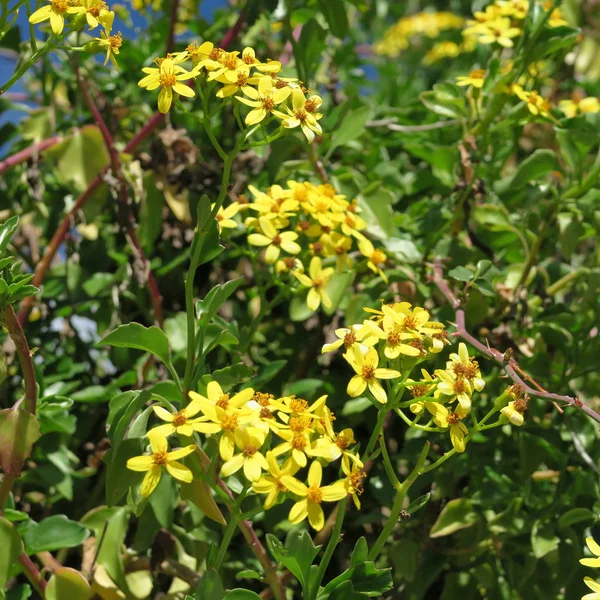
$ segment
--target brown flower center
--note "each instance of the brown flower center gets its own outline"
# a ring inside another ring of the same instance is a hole
[[[308,501],[313,503],[320,504],[323,499],[323,495],[321,489],[316,485],[311,485],[307,491],[307,497]]]
[[[269,112],[273,110],[275,106],[275,103],[273,99],[269,96],[268,96],[264,98],[262,102],[264,110],[269,111]]]
[[[222,428],[227,431],[232,431],[236,429],[238,425],[238,415],[231,415],[227,414],[223,416],[221,422]]]
[[[252,457],[257,451],[257,448],[256,448],[252,446],[248,446],[244,448],[242,452],[244,456],[248,457]]]
[[[52,10],[57,13],[61,14],[65,12],[68,9],[69,5],[67,0],[52,0]]]
[[[153,463],[154,465],[163,466],[167,464],[167,452],[163,451],[158,451],[160,452],[154,452],[152,457],[153,459]]]
[[[160,82],[163,87],[171,87],[177,83],[176,75],[172,73],[161,73],[160,76]]]
[[[174,415],[173,422],[173,426],[178,427],[184,425],[187,423],[187,418],[183,411],[180,411]]]
[[[461,416],[454,412],[453,412],[448,415],[448,423],[451,425],[456,424],[460,422],[462,418]]]
[[[216,405],[225,410],[229,407],[228,406],[230,398],[229,394],[224,394],[219,397],[219,398],[216,403]]]
[[[375,368],[371,365],[364,365],[362,368],[361,375],[362,379],[368,381],[375,378],[374,374],[375,372]]]
[[[296,433],[293,437],[291,443],[292,448],[302,451],[304,450],[307,444],[306,439],[303,434],[299,433]]]
[[[301,413],[307,410],[309,406],[307,401],[303,399],[292,399],[290,403],[290,407],[293,413]]]
[[[356,337],[354,333],[351,331],[347,333],[346,333],[344,337],[344,346],[347,348],[351,347],[356,341]]]

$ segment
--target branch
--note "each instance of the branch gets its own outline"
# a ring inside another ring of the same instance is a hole
[[[1,161],[0,162],[0,173],[1,173],[10,168],[37,155],[47,149],[61,142],[63,138],[60,136],[53,136],[53,137],[43,140],[28,147],[16,153]]]
[[[522,373],[526,379],[533,381],[519,366],[515,359],[507,359],[505,355],[498,350],[485,345],[480,342],[467,331],[465,325],[465,312],[460,301],[452,291],[444,278],[443,267],[440,260],[436,259],[433,265],[433,281],[445,298],[455,311],[456,331],[454,335],[463,339],[475,348],[482,354],[503,368],[508,378],[521,387],[529,396],[556,402],[561,402],[581,410],[594,420],[600,423],[600,414],[595,411],[577,398],[548,392],[543,389],[536,389],[527,384],[518,372]]]
[[[122,172],[119,156],[114,144],[114,140],[101,114],[90,95],[86,84],[80,75],[79,70],[75,65],[75,70],[78,81],[86,102],[102,135],[111,160],[111,166],[114,176],[118,179],[120,201],[119,212],[121,221],[131,245],[143,265],[147,289],[153,306],[154,319],[162,329],[164,322],[164,315],[162,305],[162,299],[157,282],[150,268],[150,264],[142,248],[137,236],[135,219],[131,207],[127,185]],[[177,4],[176,0],[173,5]]]

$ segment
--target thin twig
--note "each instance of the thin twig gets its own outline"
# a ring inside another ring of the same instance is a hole
[[[60,136],[53,136],[53,137],[43,140],[28,147],[8,157],[0,162],[0,174],[6,170],[39,154],[45,150],[57,144],[64,139]]]
[[[460,120],[456,119],[421,125],[400,125],[396,123],[397,119],[393,117],[385,119],[368,121],[367,120],[366,127],[385,127],[391,130],[406,133],[429,131],[439,129],[456,125],[460,125]]]
[[[548,392],[542,389],[536,389],[527,384],[524,378],[519,375],[518,371],[523,372],[514,359],[507,359],[503,353],[480,342],[467,331],[465,325],[465,312],[460,301],[452,291],[444,277],[442,262],[437,258],[432,266],[433,272],[433,281],[445,298],[455,311],[456,331],[454,335],[461,338],[478,350],[483,355],[491,359],[503,368],[508,378],[521,387],[529,396],[556,402],[561,402],[579,409],[586,413],[591,418],[600,423],[600,414],[595,411],[577,398]]]

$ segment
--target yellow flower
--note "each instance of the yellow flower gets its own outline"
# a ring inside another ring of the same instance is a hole
[[[319,408],[325,404],[328,395],[324,395],[320,397],[311,405],[304,399],[293,396],[288,396],[272,402],[272,407],[287,414],[296,415],[312,416],[310,414],[316,412]]]
[[[266,459],[268,467],[268,474],[264,475],[256,481],[254,481],[252,487],[255,492],[261,494],[268,494],[263,507],[267,510],[273,507],[279,498],[279,494],[287,491],[287,489],[281,480],[282,476],[294,476],[300,467],[291,459],[286,460],[280,468],[274,453],[270,451],[266,455]]]
[[[263,433],[260,430],[248,427],[241,427],[234,432],[234,436],[235,444],[241,452],[233,455],[234,456],[223,464],[220,473],[221,477],[227,477],[235,473],[242,467],[245,477],[252,482],[257,481],[260,477],[262,469],[267,470],[268,466],[265,457],[261,454],[260,450],[265,440]]]
[[[161,87],[158,99],[158,107],[160,112],[167,113],[172,105],[173,99],[173,92],[182,96],[189,97],[193,97],[195,94],[194,90],[182,82],[190,79],[198,75],[199,71],[195,70],[187,71],[176,63],[182,62],[182,57],[176,58],[166,58],[161,60],[158,68],[146,67],[141,70],[148,75],[138,82],[138,86],[151,90]]]
[[[590,113],[596,113],[600,111],[600,99],[593,97],[589,97],[581,99],[574,96],[571,100],[563,100],[559,101],[559,108],[564,113],[567,118],[573,118],[579,114]]]
[[[387,277],[379,265],[384,265],[387,259],[385,253],[378,249],[374,248],[373,244],[364,235],[355,233],[358,240],[358,246],[361,253],[364,256],[368,259],[367,265],[373,272],[377,274],[387,283],[388,281]]]
[[[600,584],[589,577],[585,577],[584,582],[588,588],[592,590],[595,593],[587,594],[580,599],[583,600],[600,600]]]
[[[282,123],[285,128],[295,128],[300,126],[309,143],[314,142],[315,134],[322,135],[322,129],[317,121],[322,115],[315,112],[322,102],[321,98],[317,96],[313,96],[307,100],[300,89],[292,89],[292,108],[287,108],[288,116],[282,113],[276,112],[276,116],[282,118]]]
[[[194,424],[201,421],[192,419],[201,411],[201,406],[198,400],[192,400],[187,407],[174,414],[168,412],[165,408],[155,405],[153,408],[154,414],[167,423],[151,430],[160,435],[167,437],[174,433],[185,436],[192,436],[194,431]]]
[[[323,458],[331,463],[341,457],[342,459],[342,465],[344,472],[350,472],[350,461],[359,467],[364,466],[358,455],[347,449],[356,443],[352,429],[348,428],[338,434],[332,439],[325,437],[319,438],[314,445],[308,452],[309,455]]]
[[[120,32],[114,35],[109,35],[104,31],[100,31],[100,38],[95,38],[99,45],[101,47],[106,49],[106,57],[104,63],[105,66],[110,59],[114,67],[118,69],[118,65],[115,56],[119,54],[122,43],[122,36]]]
[[[236,96],[237,100],[253,108],[248,114],[245,119],[246,125],[253,125],[259,123],[275,110],[275,107],[285,101],[290,94],[291,90],[288,86],[278,89],[274,87],[271,78],[264,77],[259,80],[258,86],[258,90],[250,87],[245,88],[244,92],[250,99],[250,100],[241,96]]]
[[[549,102],[540,96],[538,92],[534,90],[530,91],[526,91],[518,85],[513,85],[511,91],[521,100],[525,102],[528,109],[534,116],[540,115],[549,118],[551,117],[550,110],[551,112],[552,107]]]
[[[397,322],[395,318],[391,316],[389,307],[384,306],[389,312],[385,314],[381,322],[381,327],[377,325],[374,321],[367,320],[364,324],[371,334],[382,340],[385,340],[384,354],[388,358],[392,360],[396,358],[402,354],[408,356],[417,357],[421,355],[421,350],[417,347],[405,342],[409,342],[417,338],[414,334],[405,331],[403,326]]]
[[[250,47],[247,47],[242,51],[241,62],[249,68],[252,67],[261,72],[271,74],[278,73],[282,67],[281,62],[268,60],[265,64],[256,58],[254,49]]]
[[[192,472],[186,466],[176,461],[194,452],[196,446],[192,445],[169,452],[166,439],[163,435],[149,432],[148,436],[150,441],[151,454],[130,458],[127,462],[127,468],[134,471],[146,472],[141,488],[141,493],[143,497],[148,497],[154,490],[161,479],[164,467],[171,476],[178,480],[189,484],[193,478]]]
[[[391,379],[400,377],[401,373],[396,370],[384,368],[378,368],[379,356],[375,348],[369,348],[364,357],[359,345],[355,343],[343,356],[349,363],[356,373],[349,382],[347,388],[347,393],[352,397],[360,396],[364,392],[367,387],[377,401],[383,404],[387,403],[387,394],[377,379]]]
[[[314,256],[311,260],[309,267],[309,277],[304,273],[293,271],[294,276],[298,279],[301,284],[310,288],[307,297],[307,305],[310,310],[316,311],[322,303],[325,307],[330,308],[333,303],[324,288],[335,272],[333,268],[327,268],[323,269],[320,257]]]
[[[366,346],[371,346],[375,344],[378,338],[372,336],[372,332],[364,325],[359,324],[357,325],[352,325],[348,328],[340,328],[335,330],[334,332],[338,339],[333,342],[324,344],[321,351],[322,353],[331,352],[338,349],[343,345],[347,351],[351,347],[358,342]]]
[[[447,407],[442,404],[433,402],[427,404],[427,408],[433,415],[435,424],[441,428],[449,428],[450,438],[453,446],[456,452],[460,453],[464,452],[466,445],[465,436],[469,433],[467,428],[461,420],[466,416],[467,412],[462,410],[460,406],[453,412],[449,411]]]
[[[600,545],[591,537],[586,537],[586,544],[590,552],[597,558],[584,558],[579,561],[584,566],[596,568],[600,567]]]
[[[305,467],[308,461],[307,455],[313,445],[310,438],[310,430],[306,428],[300,431],[294,431],[290,429],[281,429],[276,433],[284,441],[273,449],[273,455],[278,456],[286,453],[291,452],[291,458],[298,467]],[[300,418],[300,422],[307,420],[304,418]]]
[[[405,386],[411,391],[413,398],[418,398],[426,395],[435,387],[436,381],[431,376],[426,369],[421,369],[422,378],[420,382],[411,383]],[[409,407],[413,414],[418,415],[422,413],[429,403],[425,399],[411,403]],[[440,396],[435,390],[434,397]]]
[[[260,80],[256,77],[249,77],[249,75],[243,71],[236,71],[236,79],[232,82],[227,75],[222,75],[216,78],[218,82],[225,83],[225,85],[217,91],[216,96],[220,98],[224,98],[229,97],[241,91],[243,93],[247,93],[249,89],[249,86],[257,85]]]
[[[448,361],[446,365],[446,370],[451,371],[458,377],[464,377],[471,383],[473,388],[478,392],[483,390],[485,386],[485,382],[482,378],[478,363],[474,358],[469,356],[467,345],[461,342],[458,347],[458,353],[451,353]]]
[[[344,482],[346,488],[347,494],[351,495],[353,501],[357,509],[361,509],[361,505],[359,497],[364,492],[363,484],[363,480],[366,476],[366,474],[359,465],[353,464],[351,471],[346,473],[347,476]]]
[[[324,501],[333,502],[343,499],[347,494],[344,480],[337,481],[333,484],[321,487],[322,475],[322,468],[319,462],[315,461],[310,466],[308,477],[308,486],[291,476],[283,475],[280,479],[289,491],[303,499],[295,503],[289,514],[289,521],[293,524],[301,523],[308,515],[309,523],[316,531],[320,531],[324,525],[324,514],[320,504]]]
[[[460,76],[456,77],[458,86],[465,86],[470,85],[474,87],[479,89],[483,87],[485,75],[486,74],[485,70],[479,69],[470,72],[468,76]]]
[[[500,18],[481,25],[477,32],[479,35],[478,41],[483,44],[492,44],[497,43],[504,47],[509,48],[514,46],[513,39],[521,34],[521,30],[517,27],[513,27],[509,18]]]
[[[348,253],[352,247],[352,238],[335,231],[322,236],[321,241],[328,255],[335,255],[336,257],[338,272],[341,272],[345,269],[349,269],[352,265],[352,260]]]
[[[248,236],[248,242],[252,245],[262,247],[267,246],[265,254],[265,259],[267,263],[272,264],[276,262],[279,257],[281,249],[288,253],[293,255],[297,254],[301,251],[301,247],[294,241],[298,238],[298,234],[292,231],[278,232],[272,221],[264,217],[259,217],[259,223],[262,233],[253,233]]]
[[[68,0],[50,0],[50,4],[44,6],[35,11],[29,18],[29,23],[36,24],[49,20],[52,30],[55,35],[60,35],[64,29],[65,19],[65,13],[69,14],[73,14],[86,12],[86,8],[81,6],[70,6]]]
[[[438,388],[439,393],[450,397],[449,401],[457,400],[463,410],[468,412],[471,407],[471,399],[472,389],[469,381],[461,377],[456,376],[453,372],[442,370],[436,370],[434,375],[439,379]]]
[[[503,407],[500,412],[515,426],[521,426],[524,421],[524,413],[527,407],[527,398],[522,397],[510,402],[509,402],[507,406]]]
[[[103,17],[109,12],[107,4],[102,0],[82,0],[82,5],[85,10],[86,19],[90,29],[94,29],[103,21]],[[110,27],[106,29],[110,29]],[[112,28],[112,21],[111,26]]]
[[[228,394],[224,393],[220,385],[217,381],[212,381],[207,384],[207,398],[191,390],[189,394],[193,400],[206,402],[207,401],[213,406],[219,407],[225,410],[230,409],[234,409],[242,407],[253,397],[255,391],[251,388],[247,388],[236,394],[232,397]]]
[[[186,49],[187,56],[191,59],[194,66],[198,63],[202,61],[207,60],[213,51],[214,47],[213,43],[209,41],[206,41],[199,46],[195,43],[189,44]]]
[[[238,226],[237,222],[232,219],[239,212],[240,208],[240,204],[237,202],[233,202],[226,208],[220,207],[216,215],[216,218],[220,233],[224,229],[234,229]],[[215,204],[211,205],[211,209],[214,209],[214,205]]]

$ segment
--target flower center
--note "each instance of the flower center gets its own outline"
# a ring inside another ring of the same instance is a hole
[[[386,259],[386,255],[380,250],[379,249],[375,249],[370,258],[371,262],[373,262],[375,265],[384,263]]]
[[[302,417],[292,417],[289,421],[289,426],[292,431],[296,433],[302,432],[308,428],[310,419]]]
[[[248,65],[252,65],[258,62],[255,57],[250,56],[252,55],[246,55],[248,56],[243,56],[242,59],[243,62]]]
[[[278,234],[276,234],[272,239],[272,244],[279,247],[282,241],[281,236]]]
[[[176,84],[177,80],[175,74],[171,73],[161,73],[160,76],[160,82],[162,86],[167,87],[171,87]]]
[[[233,415],[225,414],[221,420],[221,425],[224,430],[231,431],[235,430],[238,425],[238,415]]]
[[[355,494],[360,495],[364,492],[363,484],[363,480],[367,475],[361,470],[357,471],[353,471],[349,476],[350,485],[353,489]]]
[[[356,341],[356,337],[354,333],[351,331],[344,336],[344,346],[347,348],[351,347]]]
[[[291,444],[292,448],[302,451],[305,449],[306,445],[306,440],[304,436],[300,433],[296,433],[292,439]]]
[[[323,499],[323,495],[321,489],[316,485],[311,485],[307,491],[307,497],[308,501],[313,503],[320,504]]]
[[[428,391],[428,387],[423,385],[414,385],[416,386],[412,386],[411,391],[413,397],[416,398],[426,395]]]
[[[217,61],[220,57],[223,52],[223,50],[219,48],[213,48],[209,54],[208,57],[209,59]]]
[[[454,412],[453,412],[448,415],[448,423],[451,425],[456,424],[460,422],[462,418],[461,416]]]
[[[271,411],[267,408],[262,408],[259,414],[259,417],[263,419],[269,419],[273,418],[273,415]]]
[[[316,101],[312,99],[308,99],[305,103],[304,108],[307,112],[311,113],[315,111],[318,107]]]
[[[400,340],[400,333],[394,330],[389,333],[387,337],[387,341],[388,345],[394,346],[399,344]]]
[[[69,5],[67,0],[52,0],[52,9],[54,12],[62,14],[63,13],[67,10]]]
[[[485,74],[485,70],[479,69],[471,72],[469,76],[473,79],[483,79]]]
[[[87,12],[93,16],[98,17],[101,11],[102,10],[107,8],[107,6],[105,2],[101,1],[94,4],[87,9]]]
[[[288,84],[286,81],[279,79],[275,82],[275,88],[277,89],[281,89],[288,86]]]
[[[236,85],[239,87],[243,87],[247,85],[248,81],[248,77],[243,73],[239,73],[238,72]]]
[[[154,452],[152,458],[153,458],[153,462],[155,465],[162,466],[166,465],[168,461],[167,460],[167,452],[163,451],[158,451],[160,452]]]
[[[270,403],[273,398],[272,394],[257,392],[253,395],[253,400],[257,402],[260,406],[265,407],[269,406]]]
[[[257,452],[257,448],[256,448],[252,446],[248,446],[244,448],[242,452],[246,457],[251,457]]]
[[[416,325],[416,321],[414,317],[410,315],[406,315],[404,319],[404,323],[403,324],[406,329],[415,329]]]
[[[275,106],[274,100],[269,96],[267,96],[262,100],[263,108],[269,112],[273,110]]]
[[[362,379],[369,381],[368,380],[374,379],[374,375],[375,371],[374,367],[371,365],[364,365],[362,369],[361,373]]]
[[[187,420],[187,418],[183,411],[180,411],[174,415],[173,422],[174,427],[178,427],[186,424]]]
[[[302,122],[306,121],[307,117],[307,113],[306,111],[301,109],[302,110],[299,110],[295,111],[295,117],[301,122]]]
[[[313,287],[319,289],[317,288],[321,288],[323,285],[323,281],[321,278],[317,278],[313,280]]]
[[[229,394],[224,394],[219,397],[219,398],[216,403],[216,406],[218,406],[221,408],[226,409],[228,408],[229,400],[230,399]]]
[[[117,33],[117,34],[110,36],[109,36],[108,40],[110,45],[113,50],[115,50],[121,47],[123,42],[121,33]]]
[[[336,446],[342,450],[344,450],[348,447],[350,443],[350,439],[349,439],[343,434],[339,434],[336,441]]]
[[[458,379],[454,384],[453,388],[456,393],[459,394],[464,393],[466,390],[465,381],[462,379]]]
[[[309,406],[307,401],[303,399],[293,399],[290,403],[290,407],[293,413],[301,413],[307,410]]]
[[[228,54],[220,58],[221,63],[226,69],[231,70],[235,70],[238,65],[238,57],[232,54]]]

